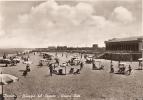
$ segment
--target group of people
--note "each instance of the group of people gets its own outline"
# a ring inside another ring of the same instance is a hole
[[[63,74],[63,69],[62,68],[57,71],[56,69],[55,71],[56,66],[55,68],[55,64],[52,63],[48,65],[49,69],[50,76],[52,76],[52,74],[64,75],[67,73],[65,71],[65,74]],[[83,62],[80,62],[79,67],[74,73],[74,68],[71,68],[69,72],[69,74],[73,73],[76,74],[80,74],[80,72],[83,68],[84,65]],[[65,68],[69,65],[67,63],[65,66],[61,66]],[[58,64],[58,66],[59,66],[59,65]]]
[[[126,68],[124,64],[123,65],[119,64],[118,66],[119,70],[116,72],[119,74],[126,74],[130,75],[132,71],[132,68],[130,64],[128,67],[128,69]],[[92,64],[92,70],[104,70],[104,66],[101,64],[99,64],[98,68],[96,64],[97,64],[93,59]],[[115,73],[115,71],[112,63],[111,62],[110,69],[110,73]],[[98,63],[100,63],[99,61]]]
[[[129,65],[127,71],[126,68],[124,65],[120,67],[120,64],[119,67],[117,68],[119,68],[117,72],[119,73],[117,74],[126,74],[130,75],[132,71],[131,65]],[[110,69],[110,73],[114,73],[115,71],[113,65],[114,64],[111,64]]]
[[[130,75],[132,71],[132,69],[130,65],[128,66],[128,70],[125,66],[119,67],[119,71],[118,69],[117,73],[122,74],[126,74]],[[63,74],[62,72],[64,70],[62,68],[57,71],[56,69],[55,71],[55,64],[52,64],[52,63],[48,65],[50,74],[51,77],[53,73],[54,73],[58,74],[56,73]],[[100,63],[98,67],[96,64],[96,63],[98,63],[93,60],[91,64],[92,64],[92,70],[104,70],[104,66],[101,64]],[[71,68],[69,72],[70,74],[73,73],[80,73],[80,72],[83,67],[83,62],[80,61],[78,65],[75,66],[80,66],[79,69],[75,68],[77,69],[76,72],[74,68]],[[110,69],[110,73],[115,73],[114,67],[112,63],[111,64]],[[75,60],[73,59],[72,59],[68,61],[66,66],[71,65],[71,63]],[[60,64],[59,59],[55,59],[56,62],[55,62],[59,67],[59,62]],[[86,57],[85,58],[86,60]],[[41,64],[42,66],[42,63]]]
[[[28,72],[32,71],[30,69],[30,65],[28,64],[27,63],[26,68],[23,73],[23,77],[24,75],[26,77],[28,73]]]
[[[92,70],[103,70],[104,68],[104,66],[102,64],[99,68],[97,67],[95,62],[93,62],[92,65]]]
[[[130,65],[128,66],[128,70],[125,66],[119,67],[119,70],[117,72],[120,74],[126,74],[130,75],[132,71],[132,69]],[[93,59],[92,64],[92,70],[104,70],[104,67],[101,63],[99,67],[97,66],[95,61]],[[74,68],[71,68],[69,72],[70,74],[73,73],[71,74],[77,73],[81,72],[80,71],[83,67],[83,62],[79,62],[79,64],[77,64],[81,67],[74,72]],[[54,69],[56,68],[52,66],[54,65],[50,64],[49,67],[50,72],[50,76],[52,76],[53,71],[55,73],[56,72],[57,73]],[[110,73],[115,73],[115,71],[112,62],[110,68]],[[60,68],[59,73],[62,74],[62,69],[61,70]],[[59,63],[58,59],[56,62],[59,64]],[[72,62],[66,62],[70,64]]]
[[[30,66],[31,65],[27,63],[26,66],[26,68],[23,72],[23,76],[26,77],[29,71],[30,72],[31,71]],[[23,57],[24,59],[24,61],[29,61],[29,57],[30,58],[28,54],[28,57]]]

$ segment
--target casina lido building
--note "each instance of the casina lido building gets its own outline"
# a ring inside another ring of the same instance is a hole
[[[102,57],[102,58],[112,60],[110,59],[115,60],[120,61],[118,60],[127,61],[137,61],[140,57],[141,59],[142,54],[140,53],[143,51],[141,51],[143,47],[143,36],[136,36],[136,37],[120,38],[114,38],[107,41],[105,41],[106,49],[106,51]]]

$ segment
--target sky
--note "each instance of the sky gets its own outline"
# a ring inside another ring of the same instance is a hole
[[[0,48],[22,48],[24,47],[29,48],[55,46],[65,46],[63,45],[70,46],[78,47],[87,46],[92,46],[92,44],[97,44],[101,47],[105,46],[104,41],[113,38],[121,38],[135,36],[143,36],[142,29],[142,0],[57,0],[35,1],[6,1],[2,0],[4,1],[0,1]]]

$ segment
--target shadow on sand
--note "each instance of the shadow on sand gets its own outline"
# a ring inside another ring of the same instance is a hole
[[[134,70],[143,70],[143,69],[139,68],[137,69]]]
[[[45,77],[51,77],[55,75],[61,75],[62,76],[67,74],[53,74],[52,76],[50,75],[45,75]]]
[[[113,74],[124,75],[129,76],[129,74],[125,73],[124,74],[117,72]]]

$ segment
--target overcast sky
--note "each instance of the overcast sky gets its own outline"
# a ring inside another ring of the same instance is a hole
[[[113,38],[118,38],[134,36],[139,36],[143,35],[141,28],[142,19],[141,21],[142,9],[142,0],[84,0],[65,0],[67,1],[61,0],[49,0],[45,1],[1,1],[0,4],[0,47],[46,47],[55,45],[55,46],[59,45],[76,46],[92,46],[92,44],[99,44],[99,46],[104,46],[104,41]]]

